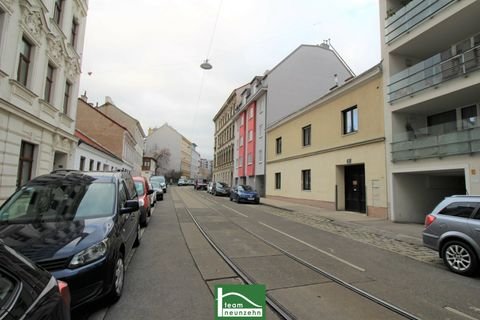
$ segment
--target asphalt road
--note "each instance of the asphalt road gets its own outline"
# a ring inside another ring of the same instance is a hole
[[[230,203],[227,198],[214,197],[202,191],[193,191],[191,187],[178,188],[172,187],[165,196],[165,200],[157,204],[149,226],[144,232],[141,246],[137,249],[128,266],[123,297],[114,306],[106,307],[100,302],[75,311],[73,319],[213,319],[213,301],[212,288],[215,283],[241,283],[240,279],[218,255],[198,231],[189,214],[193,215],[222,251],[256,282],[266,284],[269,294],[287,308],[299,319],[397,319],[397,315],[333,283],[324,277],[287,257],[276,248],[263,242],[260,237],[350,284],[404,309],[421,319],[480,319],[480,278],[468,278],[459,276],[447,271],[441,266],[421,261],[343,236],[284,218],[274,213],[276,209],[264,206]],[[275,320],[275,316],[270,310],[266,318]]]

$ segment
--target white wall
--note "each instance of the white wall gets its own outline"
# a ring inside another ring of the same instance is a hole
[[[167,125],[163,125],[155,130],[153,133],[146,138],[145,149],[146,154],[150,156],[154,150],[160,150],[164,148],[169,149],[171,154],[170,159],[167,170],[171,170],[180,171],[181,165],[181,150],[182,136],[174,129]]]
[[[108,172],[117,169],[124,169],[130,172],[133,168],[132,166],[122,162],[122,161],[100,151],[84,143],[80,143],[80,144],[75,151],[74,164],[73,168],[79,170],[81,157],[85,157],[85,164],[84,171],[89,171],[89,166],[90,160],[94,160],[94,170],[95,172],[99,161],[101,165],[101,171],[105,170],[104,169],[104,165],[108,165]]]

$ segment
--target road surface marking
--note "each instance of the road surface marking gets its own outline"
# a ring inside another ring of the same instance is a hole
[[[446,310],[463,317],[467,319],[474,320],[478,320],[478,318],[473,317],[460,311],[448,306],[445,306],[444,309],[446,309]]]
[[[268,228],[284,235],[301,243],[309,247],[326,255],[351,267],[362,272],[365,272],[366,270],[349,262],[330,253],[320,249],[306,242],[288,234],[284,232],[266,224],[262,222],[258,222],[262,225]]]
[[[236,210],[225,205],[221,205],[224,207],[244,217],[248,218],[248,216]]]

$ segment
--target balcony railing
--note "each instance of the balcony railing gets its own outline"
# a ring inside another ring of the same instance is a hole
[[[386,19],[385,28],[385,42],[389,43],[404,34],[408,32],[422,22],[426,20],[447,6],[456,1],[457,0],[413,0]]]
[[[388,101],[391,102],[416,93],[425,89],[436,86],[442,83],[460,76],[466,75],[480,68],[480,44],[459,54],[444,60],[444,58],[450,50],[438,54],[396,74],[391,77],[388,87]]]
[[[471,154],[476,152],[480,152],[480,127],[473,126],[466,118],[461,124],[464,128],[457,130],[458,122],[452,122],[441,125],[424,128],[400,133],[393,136],[392,149],[392,161],[418,160],[428,158],[441,158],[454,155]],[[477,118],[473,118],[475,123]]]

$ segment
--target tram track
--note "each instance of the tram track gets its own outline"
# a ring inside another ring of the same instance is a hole
[[[388,302],[365,291],[318,267],[276,244],[257,233],[250,230],[239,224],[232,219],[225,216],[217,207],[219,203],[201,194],[192,193],[199,201],[209,209],[226,218],[230,223],[259,241],[278,251],[284,256],[309,269],[321,276],[326,278],[337,285],[352,292],[357,295],[368,300],[381,307],[394,313],[403,318],[407,319],[416,320],[420,318],[398,306]],[[243,271],[240,266],[228,256],[208,233],[191,211],[185,206],[186,211],[198,229],[212,247],[245,283],[250,284],[257,284],[256,280],[250,275]],[[284,319],[296,319],[295,315],[274,298],[267,292],[266,302],[278,315]],[[257,223],[266,227],[270,227],[259,221]],[[240,216],[249,217],[242,213]]]

